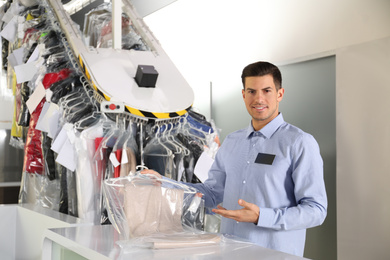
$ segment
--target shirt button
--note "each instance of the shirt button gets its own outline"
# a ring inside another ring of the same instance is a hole
[[[247,161],[247,165],[248,164],[251,162]]]
[[[239,224],[238,220],[236,223]]]
[[[243,183],[244,184],[247,182],[244,180]]]

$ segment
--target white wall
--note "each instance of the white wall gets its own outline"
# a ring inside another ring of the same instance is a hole
[[[337,117],[336,115],[337,140],[337,223],[338,255],[339,259],[390,259],[390,191],[389,187],[390,179],[390,122],[389,118],[390,104],[389,100],[390,92],[390,37],[384,39],[361,44],[341,49],[336,53],[336,65],[338,76],[336,82],[337,87],[336,96]]]

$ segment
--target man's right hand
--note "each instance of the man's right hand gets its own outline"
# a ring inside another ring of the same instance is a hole
[[[163,177],[157,172],[153,170],[147,169],[143,169],[145,170],[141,170],[140,173],[143,174],[148,174],[153,175],[160,179]]]

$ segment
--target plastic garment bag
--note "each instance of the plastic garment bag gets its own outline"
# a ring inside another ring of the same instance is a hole
[[[63,121],[74,124],[95,111],[95,107],[91,102],[90,98],[81,86],[77,87],[65,96],[59,99],[58,104],[60,106],[60,110],[63,116]],[[72,88],[72,86],[69,87]]]
[[[19,89],[19,85],[20,85],[20,95],[17,95],[17,99],[18,104],[20,102],[20,109],[18,112],[17,119],[18,117],[18,125],[23,126],[25,127],[29,125],[30,115],[26,103],[28,99],[30,94],[30,90],[28,86],[27,82],[23,82],[25,83],[19,84],[17,84],[17,88]],[[19,100],[20,97],[20,101]]]
[[[102,184],[105,179],[114,178],[114,166],[110,157],[112,151],[116,142],[120,136],[121,129],[116,126],[108,131],[103,137],[104,138],[99,138],[95,139],[95,143],[96,151],[94,157],[95,169],[96,174],[97,172],[97,177]],[[100,223],[103,224],[110,224],[107,214],[106,206],[103,200],[102,185],[98,188],[101,196],[99,201],[100,205],[99,209],[101,214],[101,218]]]
[[[184,172],[184,164],[185,158],[191,154],[191,152],[177,137],[178,129],[180,129],[180,124],[175,123],[165,123],[165,129],[160,138],[162,143],[168,147],[173,152],[174,156],[174,171],[172,175],[172,179],[177,181],[182,179]]]
[[[203,203],[200,195],[196,193],[196,190],[184,184],[165,178],[161,179],[157,179],[153,176],[137,174],[123,178],[116,178],[105,180],[104,185],[104,192],[108,207],[110,220],[122,240],[117,242],[123,249],[140,247],[158,249],[191,247],[211,245],[218,245],[222,237],[218,234],[212,234],[203,232],[190,224],[192,223],[187,217],[203,211]]]
[[[158,126],[156,130],[156,134],[146,145],[144,149],[143,156],[145,164],[149,169],[152,169],[158,172],[162,175],[172,179],[174,178],[175,167],[174,160],[174,154],[170,148],[162,141],[160,130],[162,129]]]
[[[203,151],[204,145],[200,142],[199,142],[197,138],[192,138],[190,137],[192,136],[181,133],[177,133],[177,137],[187,148],[190,152],[189,155],[188,155],[184,157],[184,173],[181,179],[182,181],[186,182],[195,183],[199,182],[198,178],[194,175],[194,168],[196,163]]]
[[[85,143],[79,139],[80,134],[73,126],[72,129],[67,130],[69,135],[73,136],[71,144],[76,155],[75,164],[74,168],[67,167],[61,171],[60,179],[61,187],[60,192],[61,196],[60,205],[60,212],[76,216],[86,217],[91,221],[95,221],[96,210],[94,210],[94,202],[90,198],[95,195],[96,191],[94,187],[94,183],[89,182],[85,183],[80,183],[80,177],[87,176],[92,177],[90,159],[86,150]],[[57,90],[61,86],[69,89],[61,93],[57,92],[58,103],[62,116],[60,120],[62,125],[68,125],[72,126],[72,123],[76,122],[87,115],[91,114],[93,106],[90,101],[90,99],[82,87],[78,75],[57,82],[57,85],[52,84],[53,90]],[[90,207],[86,206],[85,201],[92,202]],[[85,185],[90,185],[92,188],[88,191]],[[85,175],[80,175],[77,171],[81,172],[86,171]],[[86,196],[83,198],[83,192],[86,192]],[[94,147],[92,147],[92,152],[94,152]],[[85,159],[85,161],[80,161],[80,159]]]
[[[59,99],[67,95],[78,88],[81,88],[82,86],[80,79],[80,75],[72,75],[72,76],[65,79],[52,84],[50,87],[50,91],[52,92],[50,101],[57,104],[59,101]]]
[[[101,181],[95,171],[95,167],[93,159],[95,154],[95,139],[102,137],[107,131],[115,126],[113,122],[107,119],[102,115],[99,120],[94,124],[84,129],[76,138],[75,145],[78,161],[76,171],[76,185],[78,201],[78,214],[79,218],[84,219],[95,224],[100,224],[100,189]]]
[[[88,45],[98,48],[108,48],[112,46],[112,26],[111,3],[104,3],[93,9],[85,15],[83,33],[84,36]],[[129,18],[124,14],[122,14],[121,24],[122,32],[122,49],[142,51],[149,50],[140,36],[133,27]]]
[[[136,154],[138,150],[137,144],[135,140],[135,135],[132,130],[132,122],[130,121],[127,130],[126,127],[126,122],[124,119],[120,126],[120,131],[117,139],[112,151],[110,158],[114,163],[114,178],[135,174],[136,170],[137,163]]]
[[[104,3],[86,14],[84,20],[84,28],[83,32],[84,36],[87,40],[87,42],[90,46],[97,47],[97,45],[101,30],[105,21],[110,21],[111,19],[111,4],[109,3]]]
[[[41,131],[36,130],[36,125],[44,104],[46,100],[43,98],[42,100],[31,114],[30,122],[25,145],[24,172],[31,173],[43,174],[44,170],[41,137]],[[64,69],[56,73],[47,73],[44,77],[42,83],[45,89],[49,88],[51,84],[57,81],[66,78],[72,72],[68,69]]]
[[[135,138],[131,132],[130,132],[128,137],[125,141],[123,145],[122,151],[121,164],[120,173],[120,177],[122,177],[135,174],[136,170],[137,162],[137,153],[138,149],[137,144],[135,140]]]
[[[203,210],[201,202],[193,207],[188,206],[195,200],[201,201],[200,197],[196,195],[196,190],[193,188],[166,178],[162,179],[157,179],[153,176],[138,174],[131,176],[116,178],[111,178],[104,181],[104,193],[107,203],[111,222],[121,235],[126,239],[134,237],[146,236],[160,232],[165,233],[175,233],[183,231],[183,219],[186,215],[183,210],[199,211]]]

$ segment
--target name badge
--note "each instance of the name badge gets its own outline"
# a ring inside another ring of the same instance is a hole
[[[255,163],[268,165],[272,165],[275,157],[276,156],[272,154],[258,153],[257,157],[255,161]]]

